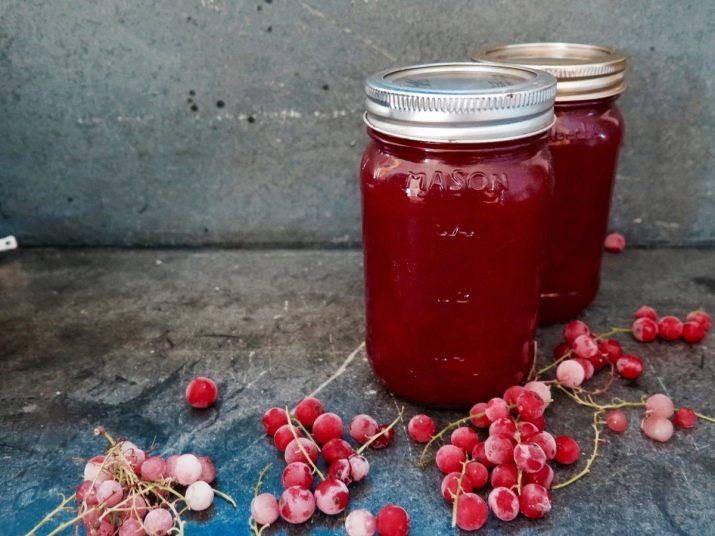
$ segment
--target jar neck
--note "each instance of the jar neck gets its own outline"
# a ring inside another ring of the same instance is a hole
[[[593,99],[561,102],[557,101],[555,104],[555,112],[564,112],[584,110],[590,110],[607,109],[614,105],[616,101],[621,95],[614,95],[614,96],[598,99]]]
[[[373,140],[395,150],[421,151],[428,153],[460,153],[471,152],[492,155],[497,155],[503,153],[510,153],[533,150],[546,143],[549,133],[548,131],[519,139],[493,142],[467,143],[457,143],[422,141],[401,138],[382,133],[367,126],[367,133]]]

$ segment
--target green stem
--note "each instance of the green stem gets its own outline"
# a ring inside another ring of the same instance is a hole
[[[65,510],[68,504],[75,499],[75,494],[73,494],[66,498],[63,496],[62,502],[53,510],[44,517],[38,524],[34,526],[26,536],[34,536],[37,534],[37,530],[46,524],[54,518],[54,516]]]
[[[325,476],[323,474],[315,464],[310,457],[300,441],[294,426],[291,421],[291,417],[287,405],[285,408],[285,413],[288,420],[289,428],[299,449],[305,458],[307,463],[309,464],[315,473],[319,476],[321,480],[325,480]]]
[[[362,454],[364,451],[378,439],[383,436],[389,433],[389,432],[401,419],[403,415],[404,411],[404,407],[402,407],[399,412],[396,418],[385,428],[378,433],[372,436],[360,447],[355,451],[358,455]]]
[[[564,482],[556,485],[552,486],[552,490],[556,490],[564,488],[575,482],[590,473],[591,468],[598,454],[600,438],[599,418],[603,411],[604,410],[598,410],[594,412],[592,426],[594,433],[594,440],[593,451],[586,464],[583,470]]]
[[[485,414],[483,411],[482,413],[471,415],[457,420],[450,423],[432,437],[423,449],[417,464],[422,467],[426,467],[427,464],[426,459],[428,453],[433,444],[443,436],[447,432],[453,428],[455,428],[469,421],[474,418],[482,418]]]

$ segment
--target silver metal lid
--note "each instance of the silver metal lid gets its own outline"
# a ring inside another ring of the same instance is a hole
[[[368,77],[365,84],[367,112],[364,117],[367,125],[378,132],[414,140],[462,143],[502,141],[526,137],[548,130],[554,122],[553,108],[556,86],[556,79],[547,73],[521,67],[468,62],[419,65],[386,70]]]
[[[606,98],[622,93],[626,88],[625,77],[627,60],[624,54],[612,48],[584,44],[562,43],[525,43],[504,46],[481,50],[474,53],[472,59],[476,61],[495,62],[523,66],[548,72],[558,79],[556,102],[562,102]]]

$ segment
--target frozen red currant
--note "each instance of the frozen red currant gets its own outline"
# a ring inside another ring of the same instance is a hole
[[[303,523],[312,517],[316,506],[314,495],[310,490],[298,486],[294,486],[286,489],[281,496],[279,504],[279,511],[282,518],[287,522],[291,524],[298,524]]]
[[[571,350],[571,344],[567,342],[563,342],[556,346],[553,351],[553,356],[554,360],[558,360],[564,358]]]
[[[517,430],[516,425],[513,419],[509,417],[505,417],[494,420],[496,421],[492,422],[489,428],[489,435],[502,435],[508,437],[514,437]]]
[[[635,319],[642,318],[649,318],[657,322],[657,313],[655,309],[650,306],[644,305],[639,308],[634,314]]]
[[[521,394],[525,391],[525,387],[516,385],[510,387],[506,389],[502,398],[509,406],[515,405],[520,394]]]
[[[280,452],[284,452],[288,444],[295,439],[293,432],[299,437],[303,436],[300,430],[294,427],[291,430],[291,425],[285,424],[278,429],[273,436],[274,443],[276,447]]]
[[[485,454],[488,460],[494,464],[502,464],[512,461],[513,445],[512,441],[509,437],[497,435],[490,435],[484,443]]]
[[[378,513],[376,523],[377,532],[381,536],[406,536],[410,530],[410,518],[407,512],[400,506],[393,504],[386,504]]]
[[[375,517],[366,509],[359,509],[351,511],[345,521],[345,527],[347,536],[373,536],[376,529],[376,524]]]
[[[537,426],[530,422],[520,420],[517,424],[517,430],[521,437],[521,438],[525,438],[536,434],[540,431]]]
[[[573,342],[571,347],[575,356],[584,359],[589,359],[599,353],[598,346],[595,338],[589,334],[585,334],[577,337]]]
[[[349,501],[349,492],[346,484],[339,480],[334,478],[329,478],[319,483],[316,488],[314,493],[316,506],[322,512],[327,515],[335,515],[340,513],[345,510]]]
[[[465,474],[469,479],[474,489],[479,489],[485,486],[489,480],[489,473],[487,468],[481,463],[476,461],[472,461],[467,464],[465,471]]]
[[[419,414],[412,417],[408,424],[408,433],[413,440],[419,443],[426,443],[431,439],[435,432],[436,427],[434,422],[428,415]]]
[[[216,400],[218,396],[218,389],[214,381],[206,377],[197,377],[190,382],[186,389],[185,395],[188,402],[192,407],[202,409],[211,406]]]
[[[537,484],[530,483],[522,487],[521,493],[519,499],[521,513],[526,517],[530,519],[539,519],[545,516],[551,510],[551,501],[547,489]]]
[[[648,317],[639,317],[633,323],[631,329],[633,337],[640,342],[651,342],[655,340],[658,333],[658,329],[656,321]]]
[[[551,389],[549,385],[541,381],[532,381],[525,384],[525,390],[531,391],[535,393],[547,404],[552,401]]]
[[[350,466],[350,475],[353,481],[360,481],[365,478],[368,474],[370,469],[370,465],[368,461],[364,456],[357,454],[352,454],[348,459]]]
[[[557,447],[554,437],[549,432],[543,431],[523,437],[521,440],[539,445],[546,456],[548,460],[554,459]]]
[[[510,414],[510,410],[508,405],[504,399],[496,397],[488,401],[487,405],[484,411],[488,419],[492,422],[500,418],[508,417]]]
[[[330,465],[338,459],[348,459],[354,452],[352,446],[346,441],[338,437],[327,442],[322,449],[322,454],[326,464]]]
[[[680,407],[675,413],[673,421],[674,425],[679,428],[684,429],[689,429],[695,427],[697,420],[697,416],[693,409],[686,407]]]
[[[580,447],[574,438],[566,435],[560,435],[555,438],[556,446],[556,452],[554,459],[558,462],[566,465],[575,463],[580,458]]]
[[[479,441],[476,431],[468,427],[463,426],[456,429],[452,432],[450,440],[452,444],[470,453]]]
[[[332,439],[343,437],[343,424],[342,420],[337,414],[327,412],[320,415],[315,419],[312,429],[312,434],[314,438],[319,445],[323,445]]]
[[[435,455],[436,464],[440,471],[446,474],[448,473],[461,471],[462,464],[466,459],[466,454],[462,449],[451,444],[441,446]]]
[[[294,462],[302,462],[307,463],[303,450],[314,464],[318,458],[318,450],[313,442],[306,438],[297,438],[299,439],[294,439],[287,445],[284,453],[284,457],[287,464]],[[299,442],[302,448],[298,445]]]
[[[606,424],[609,429],[617,433],[622,433],[627,429],[628,425],[628,420],[624,412],[619,409],[612,409],[606,416]]]
[[[310,467],[306,464],[302,462],[292,462],[285,467],[282,473],[282,485],[284,489],[296,486],[301,487],[306,489],[310,489],[313,483],[314,477]]]
[[[604,241],[604,246],[605,250],[611,253],[618,253],[622,252],[625,248],[626,244],[625,237],[621,234],[617,232],[614,232],[607,235]]]
[[[460,472],[453,472],[446,475],[443,479],[441,485],[441,492],[445,500],[452,503],[457,493],[458,485],[461,477],[461,484],[462,492],[471,492],[473,489],[473,485],[470,478],[465,474],[463,477]]]
[[[634,380],[640,377],[643,372],[643,363],[641,359],[633,355],[625,354],[616,362],[616,367],[620,375],[625,379]]]
[[[288,420],[285,411],[279,408],[273,407],[266,411],[263,416],[262,421],[266,434],[272,437],[280,427],[287,424]]]
[[[523,473],[523,483],[527,484],[530,483],[538,484],[547,489],[551,488],[554,476],[554,471],[548,463],[542,467],[542,469],[534,473]]]
[[[520,443],[514,447],[513,456],[516,466],[523,471],[529,473],[534,473],[540,471],[547,462],[547,457],[542,448],[535,443]]]
[[[485,449],[485,442],[481,442],[476,445],[472,451],[471,456],[473,460],[483,464],[485,467],[490,468],[496,465],[489,461],[486,456]]]
[[[696,321],[692,320],[687,321],[683,324],[682,335],[683,340],[688,343],[691,344],[697,343],[701,341],[705,338],[706,332],[702,324]]]
[[[576,358],[573,360],[578,362],[584,370],[584,381],[587,381],[592,378],[595,372],[595,368],[589,359]]]
[[[470,410],[470,414],[471,418],[470,421],[475,427],[480,428],[488,428],[490,425],[490,421],[485,412],[488,404],[481,402],[474,405]]]
[[[683,323],[675,316],[668,315],[660,318],[657,323],[658,335],[663,339],[667,341],[674,341],[680,338],[683,328]]]
[[[641,423],[641,427],[646,436],[656,441],[663,442],[667,442],[673,436],[673,424],[669,419],[653,414],[646,416]]]
[[[370,437],[374,436],[378,430],[378,424],[376,420],[368,415],[360,414],[353,417],[349,426],[349,433],[352,438],[359,443],[362,444],[368,441]]]
[[[575,341],[578,336],[590,334],[590,329],[587,324],[582,321],[578,320],[572,320],[565,325],[563,332],[563,338],[567,343],[571,344]]]
[[[580,386],[585,379],[585,371],[582,365],[577,361],[573,359],[567,359],[559,364],[556,371],[556,375],[559,382],[564,386],[574,388]]]
[[[514,463],[502,463],[493,468],[490,476],[490,480],[492,487],[505,487],[510,488],[518,484],[518,469]]]
[[[546,408],[546,404],[539,394],[529,390],[525,390],[517,399],[516,409],[520,416],[529,419],[534,419],[542,416]]]
[[[306,397],[297,404],[295,410],[295,417],[301,424],[307,428],[311,428],[318,417],[324,413],[324,407],[321,401],[313,397]]]
[[[473,493],[465,493],[460,495],[457,501],[457,508],[456,523],[459,528],[466,531],[474,531],[483,527],[487,520],[488,516],[488,509],[487,505],[481,497]]]
[[[506,487],[496,487],[489,493],[488,500],[488,504],[495,516],[502,521],[510,521],[516,518],[519,513],[519,500],[517,495],[510,489]]]
[[[670,418],[674,412],[674,405],[670,397],[659,393],[658,394],[654,394],[648,397],[645,404],[646,409],[649,414],[653,414],[665,418]]]
[[[382,434],[373,441],[370,446],[374,449],[380,449],[388,447],[393,441],[395,436],[395,432],[394,428],[389,428],[389,424],[382,424],[378,426],[377,434]]]
[[[350,463],[348,459],[339,459],[334,462],[329,466],[328,473],[329,477],[336,479],[349,486],[353,480],[351,474],[351,467]]]
[[[621,345],[617,340],[613,339],[604,339],[599,344],[599,350],[605,355],[610,363],[615,364],[619,358],[623,355],[623,351]]]
[[[712,326],[712,319],[710,315],[704,311],[698,310],[689,313],[686,317],[686,321],[694,321],[700,323],[705,331],[709,331]]]

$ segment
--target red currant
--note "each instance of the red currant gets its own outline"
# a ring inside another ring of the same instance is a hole
[[[388,504],[379,511],[376,520],[377,533],[381,536],[405,536],[409,533],[410,527],[410,518],[407,512],[400,506],[393,504]]]
[[[613,364],[616,364],[617,360],[623,355],[623,351],[621,345],[617,340],[613,339],[605,339],[599,343],[599,348],[600,352],[606,355],[608,361]]]
[[[303,453],[303,450],[314,464],[318,458],[318,451],[314,443],[306,438],[293,439],[286,447],[284,455],[286,463],[289,464],[293,462],[302,462],[307,463],[306,457]],[[302,447],[302,451],[298,444],[299,442]]]
[[[531,483],[538,484],[542,486],[547,489],[551,487],[553,480],[554,476],[554,472],[549,464],[545,464],[542,469],[534,473],[524,473],[523,478],[525,484]]]
[[[661,338],[667,341],[674,341],[680,338],[683,328],[683,323],[677,317],[668,315],[661,318],[657,321],[658,334]]]
[[[386,430],[387,431],[375,439],[371,444],[371,448],[376,449],[380,449],[388,447],[393,441],[395,436],[395,432],[394,428],[386,429],[390,426],[387,424],[382,424],[378,426],[377,434],[379,434]]]
[[[509,437],[497,435],[493,435],[488,437],[484,443],[485,453],[487,459],[494,464],[502,464],[512,461],[513,445],[512,441]]]
[[[428,415],[419,414],[412,417],[408,424],[408,433],[413,440],[419,443],[425,443],[429,441],[435,433],[436,427],[434,422]]]
[[[571,351],[571,343],[563,342],[556,346],[553,351],[553,356],[554,360],[558,360],[564,357],[567,353]]]
[[[631,330],[633,337],[640,342],[651,342],[656,339],[658,332],[658,327],[656,321],[647,317],[642,317],[637,319],[633,322]]]
[[[712,326],[712,319],[710,315],[704,311],[698,310],[689,313],[686,317],[686,321],[694,321],[700,323],[703,327],[705,331],[709,331]]]
[[[551,501],[547,489],[537,484],[530,483],[523,486],[519,499],[521,513],[526,517],[530,519],[539,519],[545,516],[551,510]]]
[[[293,486],[286,489],[281,496],[279,504],[279,509],[281,517],[287,522],[291,524],[299,524],[304,522],[311,518],[316,508],[315,499],[313,493],[308,489],[296,486]]]
[[[457,489],[461,473],[459,472],[453,472],[446,475],[443,479],[441,485],[441,492],[445,500],[452,503],[457,493]],[[465,474],[462,478],[461,486],[463,492],[471,492],[473,489],[473,485],[470,478]]]
[[[657,313],[655,309],[650,306],[644,305],[639,308],[634,314],[635,319],[642,318],[649,318],[657,322]]]
[[[324,407],[321,401],[313,397],[306,397],[298,403],[295,409],[295,417],[301,424],[307,428],[311,428],[318,417],[324,413]]]
[[[266,411],[263,416],[262,421],[266,434],[272,437],[280,427],[288,423],[288,420],[285,411],[277,407],[273,407]]]
[[[487,405],[484,411],[488,419],[492,422],[499,418],[506,417],[510,416],[510,410],[508,405],[504,399],[496,397],[488,401]]]
[[[518,468],[512,463],[506,463],[495,466],[492,470],[490,479],[492,487],[499,487],[501,486],[509,488],[518,484]]]
[[[201,409],[209,407],[217,400],[218,394],[218,389],[214,381],[206,377],[197,377],[190,382],[186,389],[185,395],[188,402],[192,407]]]
[[[663,442],[667,442],[673,436],[673,424],[669,419],[652,414],[645,417],[641,423],[641,427],[646,436],[656,441]]]
[[[284,452],[289,443],[294,440],[294,436],[290,425],[284,424],[277,430],[273,436],[274,443],[276,447],[280,452]],[[293,427],[293,430],[298,437],[301,437],[302,435],[299,429]]]
[[[291,462],[283,470],[281,479],[283,488],[286,489],[295,486],[301,487],[306,489],[310,489],[313,483],[314,477],[310,467],[306,464],[302,462]]]
[[[525,387],[520,386],[516,385],[517,386],[512,386],[506,389],[502,398],[510,406],[515,405],[519,395],[525,391]]]
[[[618,253],[622,252],[625,248],[626,244],[625,238],[621,233],[613,232],[606,236],[604,243],[604,247],[608,252],[613,253]]]
[[[360,414],[352,418],[349,427],[349,433],[352,438],[359,443],[362,444],[368,441],[370,437],[376,434],[378,430],[378,424],[375,419],[368,415]]]
[[[609,429],[617,433],[622,433],[627,429],[628,425],[628,420],[624,412],[618,409],[612,409],[606,416],[606,424]]]
[[[488,504],[495,516],[502,521],[510,521],[516,518],[519,513],[519,500],[517,495],[507,487],[496,487],[489,493],[488,500]]]
[[[566,465],[575,463],[580,458],[580,448],[576,440],[569,436],[565,435],[560,435],[555,438],[556,446],[556,452],[554,459],[558,462]]]
[[[689,429],[695,427],[697,420],[697,416],[694,411],[690,408],[686,407],[680,407],[676,412],[673,421],[674,425],[679,428],[684,429]]]
[[[668,419],[674,414],[674,405],[670,397],[663,394],[653,394],[647,398],[645,405],[647,412],[654,415]]]
[[[520,443],[514,447],[513,456],[516,466],[523,471],[529,473],[534,473],[540,471],[546,463],[547,457],[543,450],[538,444],[532,443]]]
[[[571,347],[575,356],[584,359],[589,359],[598,354],[599,351],[597,342],[593,336],[589,334],[585,334],[577,337],[573,342]]]
[[[460,495],[457,501],[457,510],[456,523],[459,528],[466,531],[474,531],[483,527],[487,520],[488,516],[488,509],[487,505],[481,497],[473,493],[465,493]]]
[[[524,417],[528,419],[534,419],[543,415],[546,405],[543,399],[536,393],[526,389],[518,398],[516,406],[517,411],[521,417]]]
[[[446,444],[439,448],[435,456],[437,468],[444,474],[461,471],[462,462],[466,461],[466,453],[460,448],[450,444]]]
[[[475,427],[480,428],[489,428],[490,422],[485,413],[487,405],[486,403],[481,402],[474,405],[470,410],[470,414],[471,418],[470,421]]]
[[[474,489],[479,489],[485,486],[489,480],[489,473],[487,468],[481,463],[476,461],[472,461],[467,464],[465,471],[465,474],[469,479]]]
[[[330,465],[338,459],[348,459],[354,452],[352,446],[346,441],[338,437],[327,442],[322,449],[322,455],[327,465]]]
[[[470,453],[479,441],[476,431],[468,427],[463,426],[456,429],[452,432],[450,440],[452,444]]]
[[[568,344],[572,344],[576,339],[578,337],[582,335],[587,335],[591,333],[590,329],[588,325],[582,321],[578,320],[572,320],[565,325],[563,332],[563,338]]]
[[[691,320],[683,323],[682,337],[684,341],[690,344],[697,343],[703,340],[706,334],[706,330],[704,328],[702,324],[696,321]]]
[[[323,445],[332,439],[343,437],[343,423],[341,418],[337,415],[333,413],[323,413],[316,418],[312,426],[312,434],[314,438],[319,445]]]
[[[620,375],[625,379],[634,380],[640,377],[643,371],[643,363],[641,359],[633,355],[625,354],[616,362],[616,367]]]
[[[327,515],[335,515],[344,511],[348,504],[349,500],[349,492],[346,484],[341,481],[334,478],[329,478],[319,483],[316,488],[314,493],[316,506],[322,512]]]

